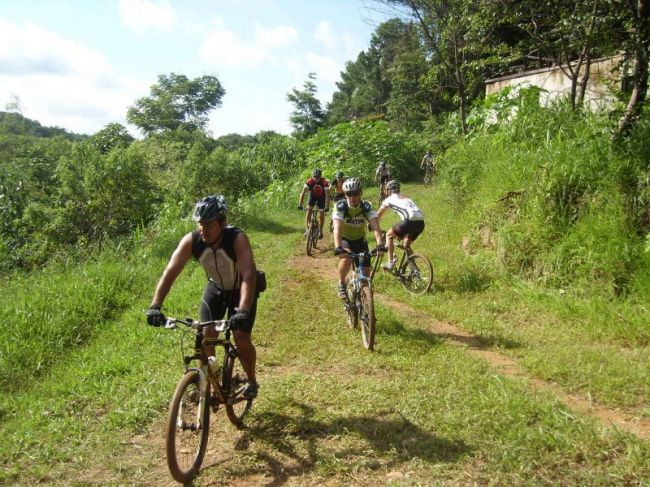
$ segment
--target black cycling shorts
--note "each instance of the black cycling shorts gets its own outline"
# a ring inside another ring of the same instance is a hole
[[[240,294],[240,290],[238,289],[231,291],[224,291],[218,288],[214,285],[208,282],[204,290],[200,306],[200,317],[201,321],[219,320],[224,318],[227,310],[228,314],[229,319],[235,312],[235,307],[239,306]],[[238,329],[251,334],[254,323],[256,314],[257,297],[255,297],[251,308],[249,312],[249,326]]]
[[[415,241],[422,232],[424,230],[425,224],[423,220],[403,220],[392,227],[393,232],[401,239],[408,235],[411,241]]]
[[[320,197],[314,197],[311,194],[308,202],[308,206],[314,206],[316,203],[318,207],[321,210],[325,208],[325,195],[324,195]]]
[[[369,252],[369,248],[367,240],[362,238],[357,240],[351,240],[341,239],[341,245],[344,249],[348,249],[354,253]],[[371,264],[371,258],[369,254],[364,258],[363,265],[365,267],[369,267]],[[341,257],[345,257],[344,253]]]

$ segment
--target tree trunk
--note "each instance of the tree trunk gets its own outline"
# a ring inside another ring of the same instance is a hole
[[[635,67],[634,65],[633,87],[631,96],[625,111],[618,125],[618,132],[621,134],[627,131],[641,112],[645,103],[648,89],[648,49],[650,46],[650,7],[647,0],[639,0],[635,10],[636,18],[636,26],[638,34],[638,40],[635,48],[634,57]]]
[[[580,82],[580,87],[578,97],[578,105],[583,107],[586,92],[588,84],[590,77],[591,57],[589,56],[586,61],[585,66],[585,70]]]

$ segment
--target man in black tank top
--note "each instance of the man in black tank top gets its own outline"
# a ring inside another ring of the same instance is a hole
[[[208,278],[201,302],[200,317],[202,321],[222,319],[227,311],[233,326],[233,335],[239,354],[242,365],[249,379],[244,395],[251,398],[256,397],[258,388],[255,371],[256,351],[251,339],[251,335],[256,313],[257,296],[256,289],[256,269],[252,249],[247,236],[243,231],[226,223],[227,206],[224,196],[218,195],[205,197],[196,204],[193,219],[198,222],[198,230],[187,234],[183,237],[171,257],[158,283],[149,309],[146,314],[148,323],[153,326],[161,326],[165,320],[161,307],[174,282],[190,258],[194,257],[204,269]],[[206,328],[205,335],[210,338],[217,334],[210,328]],[[214,346],[206,349],[207,355],[214,355]]]

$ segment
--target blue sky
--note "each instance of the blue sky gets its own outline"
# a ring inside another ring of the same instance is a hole
[[[211,113],[209,130],[215,137],[229,133],[254,134],[261,130],[272,130],[287,134],[292,132],[288,120],[292,108],[285,96],[294,86],[300,90],[310,71],[316,73],[319,98],[324,107],[330,100],[346,61],[356,59],[357,54],[368,47],[371,35],[379,24],[390,17],[390,12],[383,11],[370,0],[0,0],[0,111],[13,101],[19,100],[24,115],[48,126],[59,126],[78,133],[93,133],[112,121],[125,124],[126,109],[140,97],[146,96],[159,74],[174,72],[191,77],[213,75],[219,79],[226,91],[222,106]]]

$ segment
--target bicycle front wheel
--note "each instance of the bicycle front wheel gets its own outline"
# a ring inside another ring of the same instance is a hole
[[[310,224],[307,231],[306,248],[306,253],[308,257],[309,255],[310,257],[313,246],[313,226],[310,222]]]
[[[403,286],[406,291],[413,294],[424,294],[431,288],[433,277],[433,272],[432,265],[428,258],[420,254],[413,254],[408,259],[400,271],[400,279]]]
[[[243,420],[252,405],[252,399],[247,399],[243,397],[243,391],[247,383],[247,376],[240,361],[239,357],[228,354],[223,374],[223,389],[226,395],[226,402],[225,407],[228,418],[233,425],[240,429],[244,429],[244,424]]]
[[[360,318],[363,344],[366,349],[370,350],[374,350],[376,321],[372,288],[366,286],[361,289],[361,303]]]
[[[354,329],[358,327],[358,310],[356,309],[354,285],[351,279],[347,286],[347,298],[345,303],[345,307],[347,316],[347,323],[350,328]]]
[[[166,451],[168,466],[172,477],[179,482],[186,483],[192,480],[198,473],[206,450],[209,431],[209,386],[206,386],[205,394],[201,395],[200,384],[200,377],[198,371],[190,371],[184,375],[177,385],[171,401],[167,422],[166,435]]]

